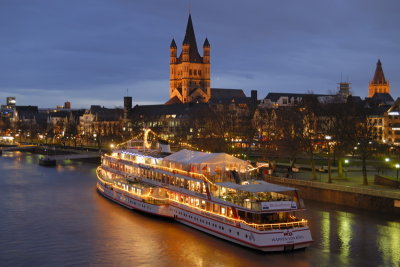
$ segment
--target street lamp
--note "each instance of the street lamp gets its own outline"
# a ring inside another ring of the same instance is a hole
[[[330,136],[325,136],[325,138],[327,141],[328,157],[328,183],[332,183],[331,170],[331,166],[330,149],[330,140],[333,138]]]
[[[347,173],[348,169],[347,171],[347,165],[349,162],[348,158],[347,160],[346,158],[344,161],[345,165],[346,163],[345,168],[345,177],[347,180]]]
[[[395,165],[396,169],[396,173],[397,181],[399,180],[399,172],[400,164],[397,164]]]
[[[390,158],[385,158],[385,162],[389,162],[390,160]]]

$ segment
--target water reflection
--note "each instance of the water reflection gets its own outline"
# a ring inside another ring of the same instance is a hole
[[[379,236],[378,234],[377,245],[380,253],[381,253],[384,265],[387,266],[400,266],[400,223],[396,222],[389,222],[385,225],[379,225],[378,230]]]
[[[352,214],[350,214],[346,212],[338,212],[338,226],[337,233],[339,237],[340,243],[340,259],[343,265],[348,265],[351,258],[350,252],[351,242],[353,235],[352,227],[354,227],[353,222]]]
[[[321,230],[321,234],[320,243],[321,249],[325,252],[329,252],[330,250],[330,213],[328,212],[322,212],[321,221],[320,219]]]
[[[64,162],[55,168],[48,168],[37,165],[38,157],[34,154],[11,153],[7,152],[0,159],[0,246],[0,265],[13,266],[103,265],[110,266],[350,266],[396,266],[400,260],[400,223],[371,214],[345,210],[337,206],[319,203],[306,203],[308,208],[304,215],[309,219],[314,242],[311,247],[305,250],[288,253],[261,253],[235,245],[177,223],[131,211],[112,202],[99,195],[95,190],[95,165],[73,162]]]

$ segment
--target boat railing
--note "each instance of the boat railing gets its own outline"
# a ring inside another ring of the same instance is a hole
[[[253,224],[247,223],[245,224],[260,231],[277,230],[281,230],[294,228],[299,227],[305,227],[308,225],[308,221],[306,220],[300,220],[302,221],[286,222],[282,223],[264,224]]]
[[[272,201],[270,202],[281,201],[291,201],[293,200],[277,198],[273,198],[266,200],[250,200],[244,197],[232,196],[215,196],[220,199],[234,204],[242,207],[248,209],[255,211],[263,211],[261,202],[267,202]]]
[[[119,161],[131,164],[136,164],[156,169],[161,170],[175,174],[179,174],[180,175],[185,176],[196,179],[213,181],[214,182],[220,182],[225,181],[218,176],[220,175],[211,175],[208,173],[200,173],[184,170],[179,169],[161,165],[149,163],[142,163],[144,162],[139,163],[129,158],[119,155],[115,156],[111,155],[108,155],[109,158],[113,158],[115,160],[119,160]]]
[[[150,204],[157,205],[164,205],[168,204],[169,199],[158,199],[151,197],[147,197],[149,198],[145,198],[144,197],[143,202]]]

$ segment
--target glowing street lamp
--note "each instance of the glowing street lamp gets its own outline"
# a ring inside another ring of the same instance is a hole
[[[349,160],[347,159],[345,159],[344,162],[346,164],[345,169],[345,176],[347,179],[347,165],[349,162]]]
[[[390,160],[390,158],[385,158],[385,162],[389,162]]]
[[[399,172],[400,164],[397,164],[395,165],[396,169],[396,175],[398,181],[399,179]]]

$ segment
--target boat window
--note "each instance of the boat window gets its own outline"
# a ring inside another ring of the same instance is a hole
[[[226,212],[226,208],[225,207],[221,207],[221,214],[225,215]]]

